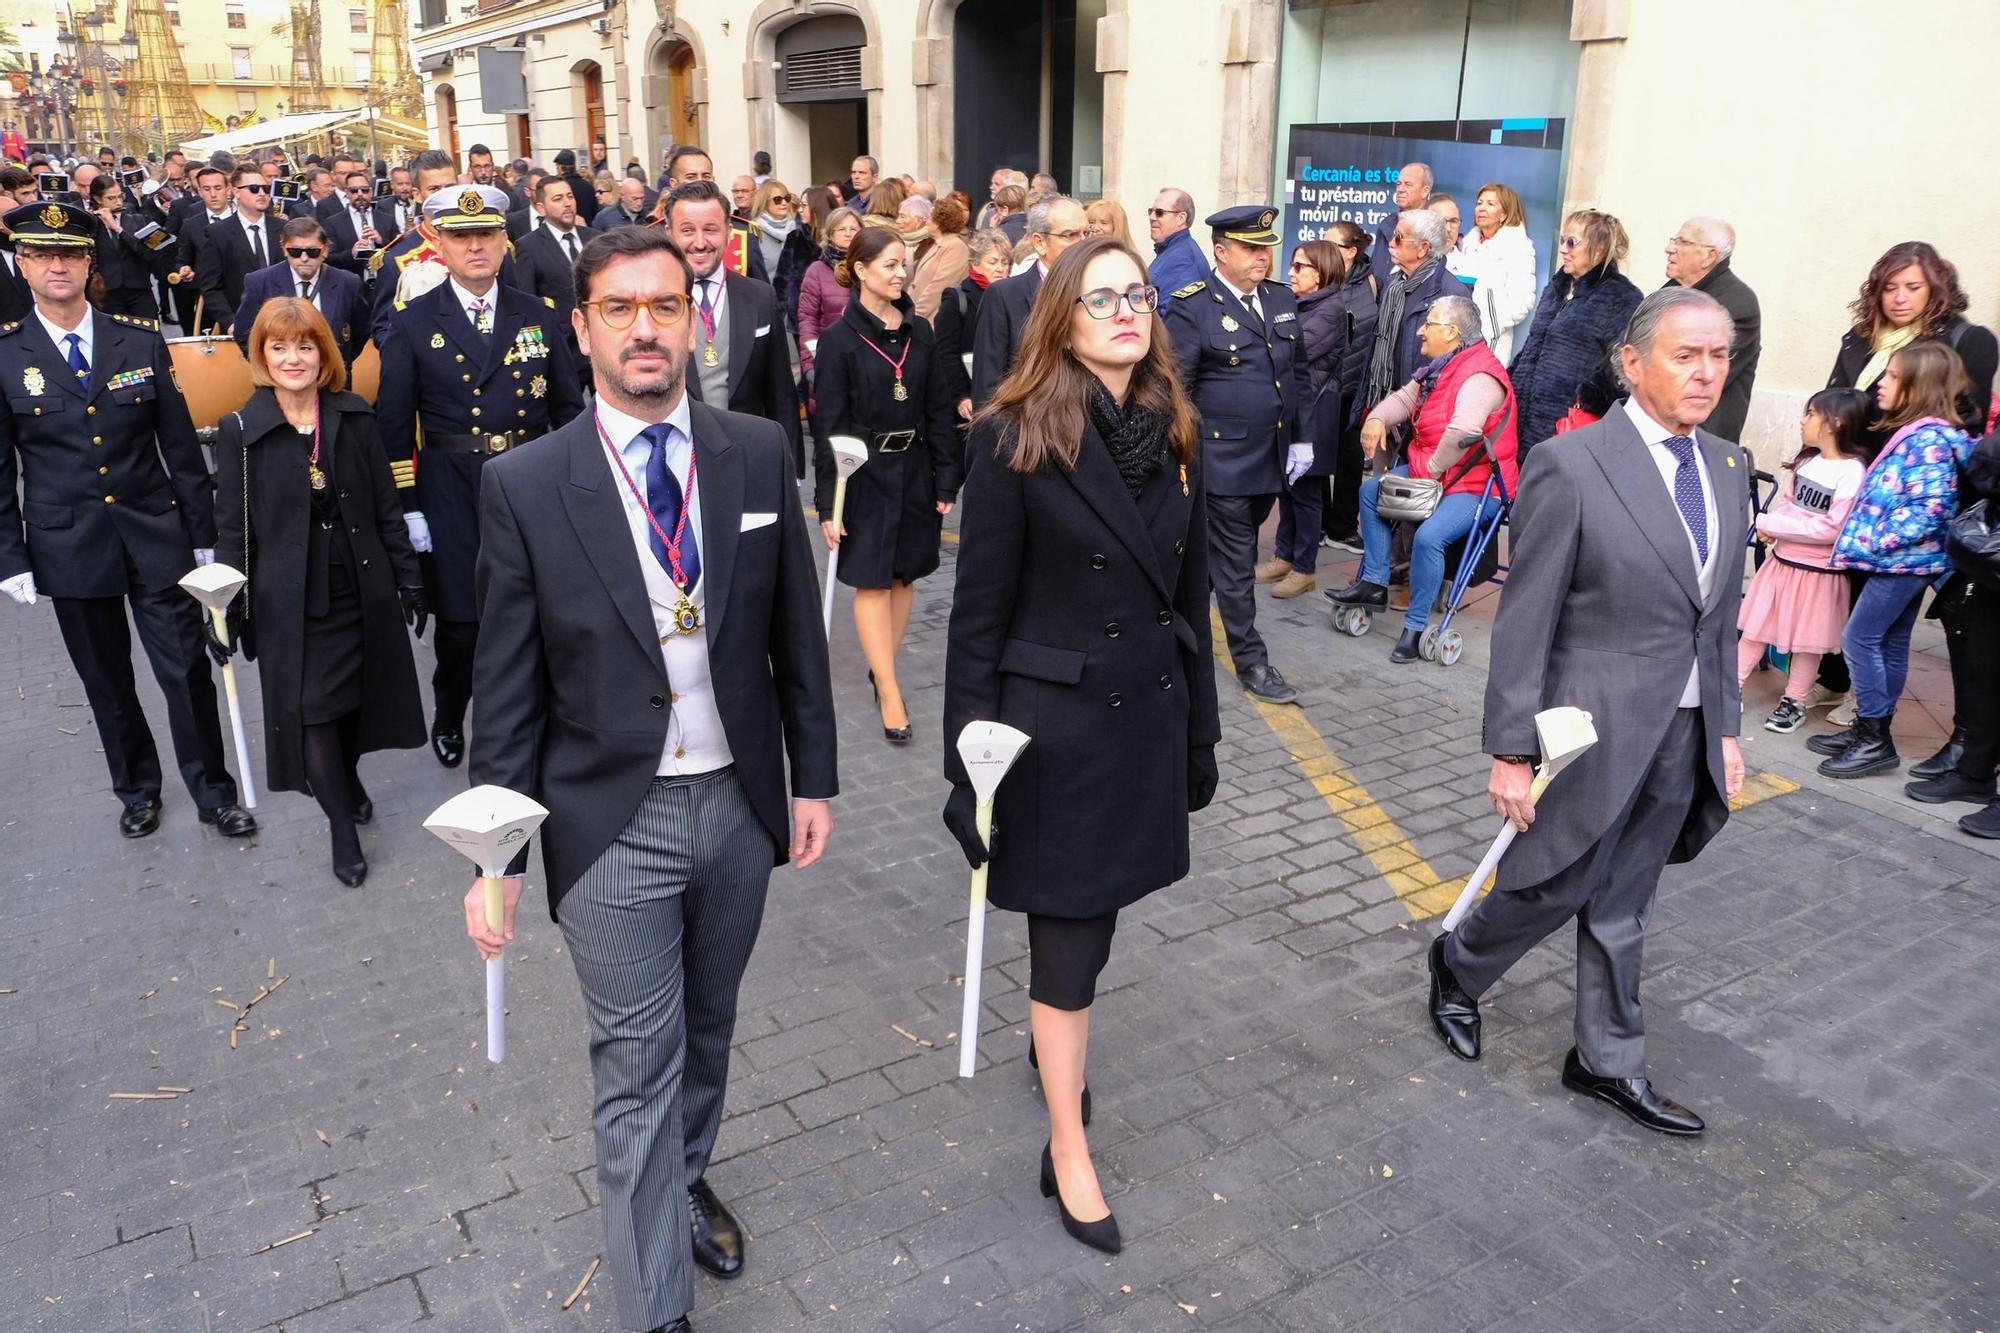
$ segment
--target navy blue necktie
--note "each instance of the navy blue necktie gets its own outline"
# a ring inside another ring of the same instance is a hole
[[[650,537],[650,544],[660,565],[673,577],[673,567],[661,534],[672,537],[680,520],[683,497],[680,483],[668,465],[668,447],[674,429],[669,423],[659,423],[647,427],[641,434],[651,445],[646,468],[648,504],[658,529]],[[675,581],[684,593],[690,591],[699,580],[700,562],[697,538],[691,518],[681,541],[681,567],[685,575],[685,583]]]
[[[69,346],[66,360],[68,365],[74,373],[80,385],[88,389],[90,376],[90,366],[82,351],[80,335],[71,333],[65,336]]]
[[[1699,470],[1695,460],[1695,440],[1686,436],[1671,436],[1662,442],[1677,461],[1673,490],[1677,507],[1696,545],[1699,565],[1705,566],[1708,558],[1709,540],[1705,500]]]

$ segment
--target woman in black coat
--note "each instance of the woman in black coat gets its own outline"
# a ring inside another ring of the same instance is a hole
[[[272,790],[308,791],[330,819],[333,873],[344,884],[357,887],[368,873],[355,826],[372,820],[372,804],[358,777],[357,761],[364,752],[424,746],[427,733],[405,621],[421,633],[426,615],[420,573],[369,405],[341,390],[345,367],[325,320],[309,302],[283,297],[263,305],[247,341],[253,380],[260,386],[244,407],[221,423],[217,451],[217,559],[249,576],[242,639],[259,666],[265,714],[266,786]]]
[[[1337,471],[1341,430],[1340,370],[1349,339],[1349,322],[1343,289],[1345,271],[1339,250],[1328,240],[1302,242],[1294,251],[1289,276],[1298,301],[1298,321],[1308,366],[1307,400],[1311,403],[1313,459],[1311,466],[1279,496],[1279,517],[1272,564],[1258,573],[1258,582],[1272,582],[1272,597],[1286,600],[1314,590],[1328,478]]]
[[[1523,467],[1532,446],[1552,436],[1557,422],[1583,396],[1583,407],[1600,415],[1609,405],[1590,392],[1593,385],[1610,383],[1610,352],[1644,295],[1618,268],[1630,248],[1626,231],[1614,216],[1593,210],[1582,210],[1565,218],[1559,243],[1560,270],[1552,275],[1539,300],[1527,338],[1508,367],[1520,413],[1518,436]]]
[[[1350,334],[1338,365],[1338,385],[1327,387],[1328,400],[1337,393],[1344,408],[1339,413],[1340,428],[1322,528],[1332,543],[1359,554],[1361,547],[1359,531],[1359,488],[1363,480],[1364,454],[1359,438],[1364,388],[1377,321],[1378,285],[1368,252],[1373,236],[1351,220],[1330,225],[1324,236],[1334,247],[1345,270],[1340,292]],[[1315,428],[1323,423],[1316,408]]]
[[[935,323],[934,336],[939,367],[947,382],[947,392],[961,421],[969,422],[972,415],[972,382],[965,358],[972,350],[971,338],[987,286],[1008,276],[1011,269],[1011,246],[1004,234],[992,228],[971,233],[966,237],[970,258],[968,275],[961,283],[943,293]],[[960,465],[964,466],[963,435],[961,430]]]
[[[836,323],[821,334],[816,355],[816,424],[827,436],[856,436],[868,446],[868,461],[848,482],[841,525],[832,521],[836,474],[830,449],[819,449],[815,458],[818,510],[839,581],[856,589],[854,617],[889,742],[907,745],[913,735],[896,674],[896,657],[908,628],[916,582],[939,567],[942,518],[953,507],[962,475],[953,405],[928,323],[917,317],[905,292],[908,270],[905,242],[890,228],[864,227],[856,234],[835,276],[856,293]]]
[[[102,283],[102,297],[95,302],[105,312],[156,320],[160,313],[153,281],[156,276],[165,277],[172,248],[153,253],[131,235],[150,220],[136,209],[128,209],[124,191],[116,177],[108,174],[94,178],[90,185],[90,207],[99,225],[94,257],[96,272],[93,286]]]
[[[1089,1107],[1085,1076],[1090,1007],[1121,909],[1188,874],[1190,815],[1214,796],[1219,728],[1211,649],[1204,496],[1194,411],[1182,392],[1140,258],[1118,238],[1077,241],[1051,267],[1027,321],[1014,367],[975,423],[946,660],[946,824],[976,867],[988,856],[975,828],[973,790],[951,740],[976,719],[1008,723],[1032,738],[997,791],[988,893],[993,906],[1028,913],[1032,1065],[1039,1059],[1052,1134],[1041,1167],[1043,1195],[1057,1197],[1065,1227],[1083,1242],[1115,1253],[1120,1243],[1116,1220],[1104,1203],[1083,1133]]]
[[[1954,731],[1946,770],[1906,785],[1910,798],[1932,804],[1961,801],[1980,803],[1983,807],[1958,819],[1960,829],[1981,839],[2000,839],[2000,799],[1996,799],[1995,770],[2000,764],[2000,584],[1975,579],[1962,570],[1954,573],[1938,594],[1935,605],[1946,628],[1955,692]],[[1958,502],[1962,510],[1984,499],[1989,513],[2000,507],[2000,431],[1980,439],[1960,473]]]

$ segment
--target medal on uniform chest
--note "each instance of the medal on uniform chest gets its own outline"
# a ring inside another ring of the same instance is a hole
[[[1220,321],[1221,327],[1225,332],[1236,332],[1241,326],[1232,316],[1225,314]]]
[[[40,396],[44,394],[46,387],[45,377],[40,367],[30,366],[24,370],[22,380],[24,389],[30,396]]]
[[[645,515],[652,532],[664,550],[666,568],[678,594],[671,613],[674,633],[692,635],[701,627],[700,611],[690,599],[693,582],[683,565],[681,553],[696,492],[697,475],[695,450],[691,439],[687,476],[682,491],[682,501],[671,538],[665,531],[633,479],[622,453],[611,440],[600,418],[596,422],[601,440],[611,456],[633,499]]]
[[[703,355],[703,364],[708,367],[715,367],[719,365],[719,356],[714,345],[711,343],[704,348]]]
[[[429,344],[432,349],[442,349],[445,345],[445,339],[443,333],[433,333]]]
[[[892,390],[892,398],[898,402],[906,401],[909,395],[904,380],[903,374],[914,340],[905,343],[900,356],[892,358],[880,347],[863,334],[860,339],[890,366],[894,374],[894,382]]]

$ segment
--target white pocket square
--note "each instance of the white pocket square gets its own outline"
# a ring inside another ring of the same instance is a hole
[[[746,532],[769,526],[776,522],[778,515],[774,512],[747,512],[742,515],[740,531]]]
[[[766,325],[757,327],[754,334],[755,337],[760,338],[767,336],[772,326]]]

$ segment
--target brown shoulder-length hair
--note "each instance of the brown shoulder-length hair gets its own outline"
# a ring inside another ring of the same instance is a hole
[[[287,340],[308,339],[316,345],[320,353],[321,367],[317,388],[324,392],[340,392],[346,385],[346,366],[325,318],[309,301],[295,297],[281,297],[266,301],[260,308],[247,340],[248,361],[252,383],[261,387],[275,387],[263,354],[266,344],[273,339]]]
[[[1339,289],[1346,281],[1346,266],[1334,241],[1321,239],[1302,242],[1296,247],[1295,255],[1304,257],[1319,275],[1319,288]]]
[[[1880,432],[1891,433],[1923,418],[1937,418],[1957,428],[1961,423],[1958,402],[1970,393],[1970,384],[1961,359],[1953,348],[1941,341],[1920,341],[1904,347],[1893,354],[1889,364],[1897,369],[1900,377],[1896,402],[1883,410],[1875,425]]]
[[[1914,264],[1921,269],[1929,288],[1927,304],[1919,319],[1922,334],[1929,337],[1941,337],[1953,319],[1969,308],[1969,301],[1960,284],[1957,269],[1927,242],[1907,241],[1891,246],[1873,265],[1849,309],[1853,330],[1860,338],[1872,342],[1885,322],[1881,309],[1881,291],[1891,277]]]
[[[1116,253],[1131,259],[1145,280],[1150,281],[1144,261],[1132,246],[1110,236],[1083,239],[1069,246],[1054,263],[1042,283],[1022,333],[1012,369],[975,419],[975,425],[991,420],[1000,425],[1004,460],[1016,472],[1033,473],[1052,461],[1071,471],[1076,466],[1086,421],[1085,405],[1092,376],[1071,351],[1071,323],[1088,265],[1099,256]],[[1134,368],[1129,397],[1168,423],[1168,441],[1175,458],[1183,465],[1193,459],[1198,435],[1197,417],[1179,382],[1164,320],[1156,313],[1151,316],[1150,350]]]

